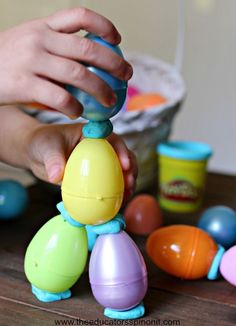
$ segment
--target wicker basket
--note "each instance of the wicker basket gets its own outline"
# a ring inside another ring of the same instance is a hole
[[[134,74],[129,84],[136,87],[143,92],[156,92],[164,96],[168,100],[165,104],[143,111],[120,112],[113,120],[115,132],[121,135],[130,149],[134,151],[137,157],[139,169],[139,174],[137,182],[137,190],[144,190],[152,185],[156,180],[157,171],[156,154],[156,147],[159,142],[167,139],[170,135],[173,119],[180,107],[186,92],[185,84],[181,76],[175,67],[153,57],[145,55],[132,53],[128,55],[127,58],[134,68]]]

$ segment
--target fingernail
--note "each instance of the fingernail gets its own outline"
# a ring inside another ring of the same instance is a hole
[[[110,105],[113,106],[115,105],[117,101],[117,97],[115,93],[112,93],[112,95],[110,99]]]
[[[118,33],[116,37],[116,43],[120,43],[121,41],[121,35]]]
[[[128,66],[127,70],[126,68],[125,79],[128,80],[132,77],[133,73],[133,69],[131,65],[128,65]]]
[[[133,187],[134,183],[134,178],[132,174],[131,173],[128,177],[128,184],[130,188]]]
[[[76,101],[75,105],[71,106],[67,112],[68,117],[73,120],[78,119],[81,115],[83,111],[83,108],[80,103],[76,100],[74,101]],[[64,111],[65,112],[66,114],[66,111]]]
[[[60,178],[61,168],[62,167],[58,165],[54,165],[50,167],[47,172],[48,174],[49,181],[54,182],[59,180]]]
[[[124,170],[128,170],[130,166],[130,161],[128,157],[127,156],[123,156],[125,157],[122,157],[122,166]]]
[[[73,120],[75,120],[79,118],[79,116],[75,115],[68,115],[69,118]]]

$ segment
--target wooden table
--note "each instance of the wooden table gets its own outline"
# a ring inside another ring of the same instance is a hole
[[[103,308],[96,302],[91,293],[87,274],[86,272],[72,289],[73,297],[68,300],[46,304],[38,301],[31,293],[30,286],[25,277],[23,269],[24,252],[27,244],[40,226],[56,213],[55,205],[60,199],[60,194],[41,184],[36,184],[29,189],[30,199],[30,205],[23,217],[16,221],[0,223],[0,326],[19,325],[25,326],[30,325],[51,326],[56,325],[90,325],[98,324],[97,318],[106,322],[110,321],[103,316]],[[135,238],[144,255],[147,264],[149,275],[149,289],[144,301],[146,309],[146,317],[140,320],[140,325],[227,325],[236,325],[236,289],[222,279],[212,282],[205,279],[194,281],[183,281],[170,276],[159,270],[153,265],[147,257],[144,250],[145,238]],[[236,177],[213,174],[209,174],[204,207],[222,204],[236,209]],[[181,216],[165,215],[165,224],[183,223],[190,224],[196,224],[199,214]]]

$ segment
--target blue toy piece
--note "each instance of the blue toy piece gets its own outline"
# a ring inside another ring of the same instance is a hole
[[[232,209],[228,207],[224,206],[215,206],[208,209],[202,214],[200,219],[198,223],[198,227],[202,229],[212,236],[217,243],[222,245],[223,247],[228,248],[236,244],[236,212]]]
[[[101,121],[108,120],[119,112],[123,105],[125,101],[127,89],[127,82],[119,80],[105,71],[101,69],[94,67],[90,66],[86,68],[88,69],[106,82],[115,92],[117,97],[117,101],[115,105],[110,107],[105,107],[100,103],[93,97],[79,89],[73,86],[69,85],[65,88],[83,105],[84,109],[82,116],[86,119],[94,121]],[[106,42],[100,38],[92,34],[87,34],[85,37],[110,49],[120,56],[123,57],[121,50],[118,46],[114,46]]]
[[[28,202],[28,194],[26,190],[19,182],[12,180],[4,180],[0,181],[0,220],[9,220],[14,219],[23,213],[27,206]]]
[[[122,230],[125,229],[126,226],[124,218],[121,214],[117,214],[113,219],[105,223],[98,225],[86,225],[86,228],[88,240],[88,248],[91,252],[95,244],[96,240],[99,235],[113,233],[118,233]]]
[[[86,229],[88,242],[88,251],[91,252],[92,252],[94,246],[98,236],[98,234],[93,231],[93,225],[86,225]]]
[[[49,292],[39,289],[36,287],[32,285],[32,293],[36,296],[39,301],[44,302],[52,302],[61,300],[66,299],[71,297],[71,291],[69,290],[67,290],[63,292],[57,293],[53,293]]]
[[[129,310],[125,311],[119,311],[107,308],[105,308],[104,313],[105,316],[111,318],[123,320],[135,319],[143,317],[145,313],[145,308],[142,302],[139,305]]]

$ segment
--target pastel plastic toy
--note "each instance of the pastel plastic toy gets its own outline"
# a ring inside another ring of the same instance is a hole
[[[73,218],[83,224],[100,224],[110,220],[117,214],[122,203],[124,188],[124,184],[121,166],[114,150],[107,140],[103,139],[84,138],[76,147],[72,153],[67,163],[62,184],[62,198],[66,209]]]
[[[220,244],[226,248],[228,248],[236,244],[236,212],[232,209],[228,207],[224,206],[215,206],[210,208],[209,208],[203,212],[200,218],[198,223],[198,227],[202,229],[208,233],[216,242]]]
[[[123,231],[116,234],[109,234],[101,235],[97,240],[94,248],[92,252],[89,267],[89,277],[93,293],[97,301],[102,305],[110,309],[122,311],[124,310],[128,310],[140,304],[147,290],[147,270],[142,255],[132,239]]]
[[[104,314],[110,318],[125,319],[142,317],[145,311],[142,301],[147,289],[147,273],[144,261],[138,248],[124,231],[125,225],[124,218],[119,212],[123,200],[124,190],[124,180],[121,165],[114,149],[105,138],[111,134],[113,128],[111,123],[108,119],[117,113],[121,108],[125,99],[127,84],[94,67],[87,67],[110,84],[118,96],[117,104],[111,108],[105,108],[93,98],[80,90],[68,86],[68,88],[84,106],[84,117],[91,120],[83,128],[83,139],[75,148],[67,162],[61,189],[63,202],[56,205],[61,214],[52,219],[41,228],[31,242],[27,250],[25,260],[25,273],[32,285],[32,291],[40,301],[53,301],[67,298],[71,295],[70,288],[78,279],[83,271],[86,263],[88,249],[92,251],[89,269],[90,281],[95,299],[105,307]],[[110,48],[118,54],[123,55],[118,47],[112,46],[99,38],[89,34],[88,37],[92,40]]]
[[[124,211],[124,215],[126,224],[126,230],[131,233],[142,235],[147,235],[149,234],[162,225],[163,221],[162,213],[160,209],[159,205],[157,201],[153,196],[146,194],[142,194],[136,196],[131,200],[127,206]]]
[[[220,266],[220,272],[224,279],[234,286],[236,286],[236,246],[231,247],[233,248],[228,249],[224,255],[223,256]]]
[[[9,220],[14,219],[21,215],[25,210],[27,206],[28,202],[28,195],[27,191],[19,182],[12,180],[1,180],[0,183],[0,220]]]
[[[62,203],[57,206],[62,213],[48,221],[37,233],[28,246],[25,257],[25,262],[24,266],[26,275],[32,286],[32,291],[40,301],[48,302],[68,298],[71,294],[69,290],[78,279],[84,270],[86,264],[88,252],[86,230],[84,226],[71,222],[65,211]]]
[[[79,89],[72,86],[67,86],[68,91],[76,98],[80,101],[84,108],[82,116],[86,119],[96,121],[103,121],[109,119],[118,113],[122,107],[124,103],[126,97],[127,87],[127,82],[122,81],[112,76],[108,73],[100,69],[95,67],[89,66],[88,69],[106,82],[115,92],[117,96],[117,103],[113,106],[109,108],[105,107],[99,103],[96,99],[84,92]],[[109,48],[117,54],[123,57],[123,55],[119,47],[109,44],[100,38],[92,34],[87,34],[86,37],[87,38],[104,46]]]
[[[236,245],[227,251],[220,245],[217,245],[215,241],[204,231],[194,226],[182,225],[173,225],[171,226],[163,227],[153,232],[149,237],[146,244],[146,249],[149,256],[156,265],[161,269],[174,276],[184,279],[198,279],[206,276],[210,280],[216,280],[219,276],[219,271],[228,282],[236,286]]]

